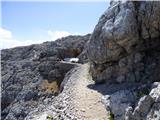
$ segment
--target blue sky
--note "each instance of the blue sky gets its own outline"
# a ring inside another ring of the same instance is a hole
[[[12,43],[15,44],[15,45],[9,45],[8,47],[11,47],[18,46],[22,44],[26,45],[34,43],[39,43],[45,41],[54,40],[60,37],[66,36],[72,34],[84,34],[91,33],[97,23],[99,18],[104,11],[105,11],[109,4],[109,1],[105,2],[106,1],[94,2],[62,2],[64,1],[58,2],[48,2],[33,2],[35,1],[30,2],[10,1],[6,2],[2,1],[1,6],[2,27],[0,31],[4,30],[5,34],[9,33],[10,37],[6,39],[12,39],[12,42],[10,43],[5,43],[4,39],[2,48],[7,48],[6,44],[11,44]],[[16,45],[16,44],[16,42],[19,44]]]

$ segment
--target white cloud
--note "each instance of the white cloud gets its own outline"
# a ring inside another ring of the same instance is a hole
[[[50,30],[48,31],[47,32],[50,37],[52,41],[54,41],[59,38],[65,37],[70,35],[72,34],[66,31],[52,31]]]
[[[12,48],[15,47],[20,46],[24,46],[34,44],[42,43],[47,40],[41,40],[37,41],[33,40],[35,41],[31,40],[20,40],[22,41],[14,39],[11,31],[1,28],[0,29],[0,49]]]
[[[2,38],[3,39],[11,39],[12,38],[12,34],[11,31],[6,30],[2,28],[0,28],[0,35]]]
[[[54,41],[59,38],[65,37],[69,35],[70,35],[72,34],[66,31],[54,31],[48,30],[47,32],[46,39],[42,40],[20,40],[14,39],[14,36],[13,36],[11,31],[1,28],[0,29],[0,49],[12,48],[15,47],[20,46],[24,46],[33,44],[37,44],[45,42],[45,41]],[[49,40],[48,39],[49,36]]]

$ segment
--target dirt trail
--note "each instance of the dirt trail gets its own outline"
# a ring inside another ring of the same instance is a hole
[[[73,105],[75,106],[77,113],[77,118],[81,120],[108,120],[108,114],[106,110],[104,105],[102,104],[101,100],[102,94],[94,90],[87,87],[88,85],[93,84],[94,84],[94,81],[92,81],[90,75],[89,77],[88,66],[87,64],[83,64],[85,65],[81,65],[77,72],[76,79],[76,84],[74,86],[73,94],[74,96],[73,101]]]

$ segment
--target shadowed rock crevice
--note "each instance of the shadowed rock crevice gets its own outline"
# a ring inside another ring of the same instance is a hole
[[[47,88],[48,88],[49,86],[50,90],[51,88],[54,89],[49,91],[51,92],[56,92],[54,93],[56,94],[62,92],[63,89],[61,83],[62,83],[67,72],[68,72],[73,68],[77,66],[76,64],[67,62],[65,62],[67,63],[58,61],[52,62],[54,61],[50,61],[46,62],[43,62],[39,67],[39,71],[44,80],[42,83],[45,84],[42,86],[46,86],[46,87],[42,87],[46,89]],[[47,86],[47,85],[48,83],[48,87]],[[55,91],[54,90],[55,88]]]

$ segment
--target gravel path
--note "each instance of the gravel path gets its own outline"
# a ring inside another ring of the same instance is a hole
[[[94,84],[94,81],[92,81],[90,76],[88,72],[88,68],[89,68],[88,64],[83,64],[85,65],[81,65],[77,71],[72,75],[74,75],[74,79],[77,78],[75,86],[74,84],[73,96],[74,94],[73,100],[73,104],[76,109],[77,117],[78,119],[83,120],[107,120],[107,116],[108,114],[106,110],[104,105],[103,105],[101,101],[102,95],[98,92],[94,90],[87,87],[89,85]]]

